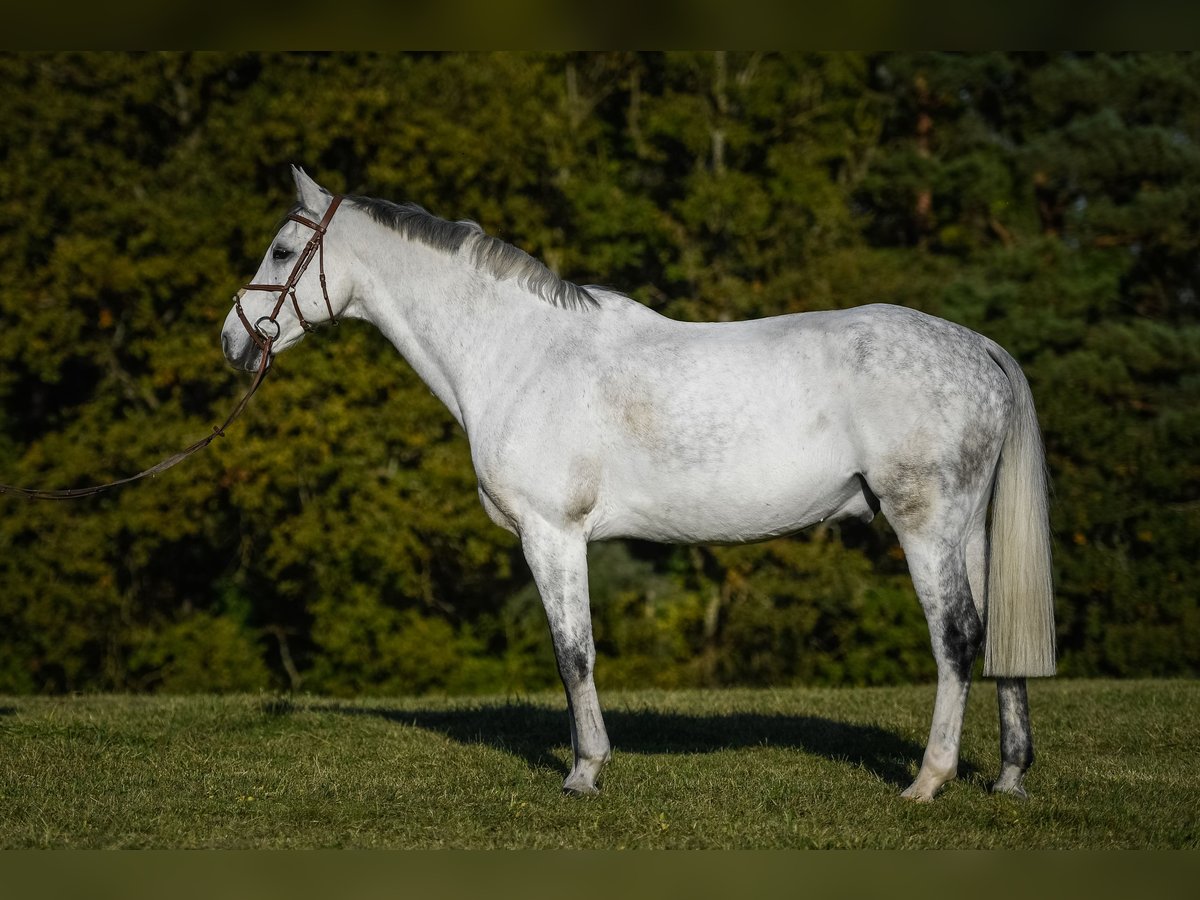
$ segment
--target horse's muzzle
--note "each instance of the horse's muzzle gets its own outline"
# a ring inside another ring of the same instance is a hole
[[[263,351],[252,341],[245,337],[239,335],[231,338],[226,332],[222,337],[222,347],[224,355],[229,364],[235,368],[249,372],[256,372],[261,364]]]

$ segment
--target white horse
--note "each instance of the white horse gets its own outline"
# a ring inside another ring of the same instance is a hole
[[[544,603],[569,710],[574,764],[563,786],[569,793],[591,793],[611,752],[593,679],[595,653],[590,618],[586,549],[591,540],[625,537],[668,542],[749,542],[790,533],[824,520],[885,514],[900,538],[930,629],[938,676],[930,737],[919,773],[903,796],[925,801],[956,774],[962,724],[973,662],[986,636],[985,674],[997,677],[1003,765],[995,789],[1024,797],[1023,777],[1033,758],[1025,679],[1054,673],[1054,624],[1044,459],[1031,393],[1015,360],[994,342],[963,327],[908,309],[885,305],[726,323],[671,321],[617,292],[563,282],[538,261],[467,222],[445,222],[414,205],[348,196],[322,228],[333,198],[302,171],[294,168],[300,219],[283,224],[254,278],[264,285],[295,281],[294,307],[268,290],[248,289],[225,322],[221,340],[229,362],[248,370],[300,341],[311,324],[342,316],[369,321],[388,337],[468,435],[482,505],[492,521],[518,535]],[[321,277],[297,264],[323,237]]]

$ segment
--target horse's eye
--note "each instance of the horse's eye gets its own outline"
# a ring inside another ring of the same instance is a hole
[[[272,258],[277,261],[284,261],[292,255],[292,251],[282,247],[276,246],[272,252]]]

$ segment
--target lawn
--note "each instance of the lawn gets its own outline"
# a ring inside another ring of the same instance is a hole
[[[1200,716],[1200,682],[1052,681],[1031,684],[1037,762],[1026,781],[1031,799],[1021,802],[986,790],[998,771],[998,730],[992,684],[976,684],[968,712],[959,780],[947,786],[933,804],[913,804],[898,797],[919,764],[933,699],[933,687],[617,692],[601,695],[615,752],[596,798],[577,799],[559,792],[570,759],[564,703],[558,694],[517,698],[402,698],[356,701],[312,697],[232,696],[9,698],[0,701],[0,848],[282,847],[838,848],[1194,848],[1200,845]]]

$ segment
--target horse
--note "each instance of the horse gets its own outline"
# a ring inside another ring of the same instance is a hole
[[[573,764],[562,786],[567,794],[592,795],[611,750],[593,677],[595,654],[589,605],[587,546],[590,541],[623,538],[680,543],[756,542],[847,516],[869,521],[881,510],[896,532],[928,624],[938,677],[930,734],[918,774],[901,796],[925,802],[957,774],[961,732],[974,659],[984,646],[984,675],[996,678],[1001,734],[1001,770],[992,790],[1024,798],[1024,778],[1034,758],[1025,679],[1055,674],[1054,611],[1044,451],[1030,388],[1017,362],[994,341],[965,327],[904,307],[883,304],[731,322],[674,321],[613,290],[567,282],[520,249],[489,235],[473,221],[446,221],[413,204],[357,196],[335,197],[294,166],[297,204],[275,236],[252,283],[241,290],[222,328],[223,351],[231,366],[258,372],[315,326],[344,317],[371,322],[392,343],[461,426],[469,441],[480,501],[493,523],[517,535],[542,599],[568,707]],[[319,280],[307,266],[319,255]]]

